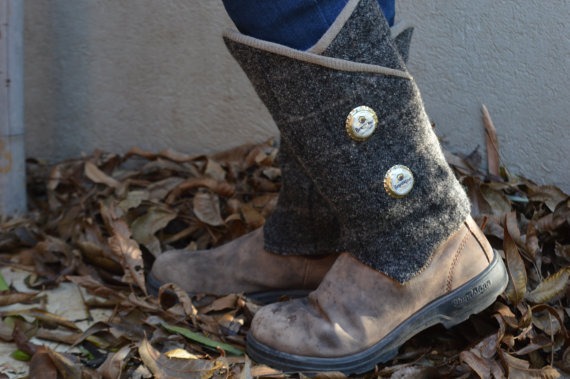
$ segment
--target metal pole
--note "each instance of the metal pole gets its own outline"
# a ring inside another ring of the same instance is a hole
[[[24,149],[24,107],[23,84],[23,0],[0,0],[0,219],[26,212],[25,154]]]

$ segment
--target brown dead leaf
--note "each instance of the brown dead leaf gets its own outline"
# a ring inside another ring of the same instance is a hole
[[[146,294],[147,294],[144,271],[144,264],[142,258],[142,253],[135,241],[118,233],[109,238],[109,245],[111,249],[120,259],[124,267],[126,272],[123,278],[125,282],[135,284]]]
[[[58,282],[62,276],[72,274],[78,266],[78,258],[73,252],[72,246],[61,239],[47,235],[44,241],[39,242],[34,248],[36,273],[42,278],[35,281],[30,281],[29,284],[32,288],[44,288],[48,286],[52,286]]]
[[[255,378],[262,377],[272,377],[270,376],[278,377],[283,375],[282,371],[277,370],[265,365],[256,365],[251,368],[251,377]]]
[[[177,217],[177,213],[169,208],[157,206],[150,206],[144,214],[133,221],[130,226],[134,240],[143,245],[156,257],[161,253],[160,241],[158,239],[155,235],[155,233],[167,226],[169,222],[173,220]]]
[[[32,308],[30,309],[24,309],[8,311],[1,312],[2,317],[15,316],[23,316],[33,318],[49,325],[57,325],[62,326],[71,330],[80,330],[75,323],[69,320],[62,316],[51,313],[42,309],[36,308]]]
[[[519,253],[518,247],[510,235],[506,226],[505,225],[504,232],[503,248],[505,252],[509,277],[509,283],[505,292],[510,301],[515,305],[519,304],[525,296],[527,280],[526,269],[523,261]]]
[[[281,169],[279,168],[273,167],[269,167],[267,168],[266,168],[261,171],[264,176],[269,179],[273,181],[278,180],[281,176]]]
[[[485,130],[485,138],[487,153],[488,172],[495,177],[500,177],[500,164],[499,145],[495,127],[493,123],[489,113],[485,105],[482,105],[483,121],[484,126]]]
[[[257,144],[247,143],[223,151],[217,152],[211,155],[212,159],[218,162],[237,162],[239,163],[244,162],[250,151],[258,146]],[[269,142],[265,142],[264,145],[268,145],[273,144]]]
[[[213,226],[219,226],[224,225],[224,221],[221,216],[219,200],[218,196],[214,194],[207,192],[199,192],[194,196],[193,203],[194,208],[193,209],[194,213],[198,219],[206,224]]]
[[[150,192],[147,190],[143,190],[137,189],[139,190],[132,190],[127,193],[125,198],[118,203],[118,206],[125,212],[132,208],[138,207],[144,200],[149,200],[150,196]]]
[[[116,256],[113,255],[107,244],[95,243],[78,239],[76,242],[77,246],[81,251],[86,262],[109,272],[119,275],[123,273],[123,269]]]
[[[85,175],[92,181],[99,184],[104,184],[112,188],[117,188],[121,185],[117,180],[106,174],[97,167],[96,165],[89,161],[86,161],[84,171]]]
[[[526,294],[526,299],[532,303],[547,303],[557,299],[563,295],[568,285],[568,281],[570,277],[570,267],[565,267],[546,278],[532,291]]]
[[[540,249],[539,242],[538,233],[534,223],[530,222],[527,227],[525,243],[525,247],[527,254],[533,262],[536,258],[536,256]]]
[[[47,186],[46,186],[48,191],[52,191],[56,190],[60,183],[62,179],[62,178],[66,176],[62,171],[64,170],[62,165],[55,165],[50,171],[48,180],[47,181]]]
[[[192,302],[187,292],[177,285],[173,283],[168,283],[160,287],[158,297],[160,304],[163,304],[163,298],[171,292],[176,296],[176,300],[182,305],[185,315],[189,317],[193,321],[193,325],[196,326],[196,318],[198,311]]]
[[[108,322],[99,321],[91,325],[80,335],[76,339],[72,345],[76,346],[87,340],[95,346],[102,349],[107,349],[117,345],[117,342],[124,336],[119,332],[113,335],[113,332],[117,331],[113,329]]]
[[[521,357],[541,350],[547,348],[551,346],[551,341],[546,338],[544,338],[541,344],[534,342],[532,342],[520,349],[516,351],[511,352],[513,355]]]
[[[169,204],[173,203],[176,199],[178,195],[174,193],[171,200],[169,202],[170,197],[169,194],[175,190],[179,185],[185,181],[185,179],[180,177],[169,177],[158,181],[152,182],[146,186],[146,190],[148,190],[149,194],[149,200],[154,201],[160,201]]]
[[[78,340],[81,336],[81,334],[59,329],[38,328],[35,333],[35,337],[44,340],[52,341],[69,345],[74,345]]]
[[[29,367],[29,377],[31,378],[54,379],[58,379],[58,372],[57,368],[53,362],[47,348],[41,346],[33,355],[30,362]]]
[[[472,177],[467,177],[463,179],[463,183],[466,187],[466,191],[471,203],[471,212],[474,216],[487,215],[492,214],[493,210],[485,198],[482,193],[481,186],[481,182],[478,178]]]
[[[524,247],[524,243],[521,237],[521,233],[518,224],[516,212],[509,212],[505,214],[505,225],[508,231],[508,234],[517,245],[519,247]]]
[[[250,226],[252,229],[256,229],[262,226],[265,222],[265,218],[255,209],[251,206],[247,204],[242,204],[240,210],[243,218],[246,224]]]
[[[549,208],[551,212],[554,212],[558,204],[562,202],[567,200],[569,196],[562,191],[558,187],[550,185],[546,185],[542,186],[529,186],[529,199],[532,201],[542,202]]]
[[[192,178],[178,184],[168,195],[166,199],[166,204],[171,204],[185,193],[191,190],[201,188],[206,188],[219,195],[225,197],[231,197],[235,191],[234,187],[226,182],[221,182],[212,178],[206,177],[200,178]]]
[[[98,372],[102,375],[104,379],[115,379],[120,378],[128,362],[128,358],[132,353],[135,347],[131,345],[125,345],[118,351],[114,353],[109,354],[103,364],[98,368]]]
[[[495,309],[497,312],[498,316],[500,316],[504,323],[510,327],[510,328],[517,329],[519,326],[519,322],[517,318],[511,309],[511,308],[506,305],[505,305],[498,302],[495,305]]]
[[[205,314],[213,312],[231,309],[235,308],[239,298],[238,294],[231,294],[218,298],[208,305],[199,309],[201,313]]]
[[[189,359],[199,359],[199,357],[195,355],[188,352],[187,350],[179,348],[175,348],[175,349],[165,352],[164,355],[168,358]]]
[[[125,294],[118,291],[112,289],[106,286],[102,283],[90,276],[84,275],[86,276],[66,276],[66,279],[86,289],[94,295],[99,296],[103,298],[113,300],[113,299],[120,300],[125,299]]]
[[[272,151],[265,146],[261,145],[257,145],[252,148],[247,155],[244,160],[246,164],[246,167],[251,167],[256,165],[263,166],[271,166],[275,157]]]
[[[509,378],[534,379],[554,379],[561,378],[561,374],[555,368],[548,366],[538,369],[531,369],[529,362],[512,356],[506,352],[502,352],[501,356],[508,369]]]
[[[555,244],[555,254],[559,257],[566,259],[568,261],[570,261],[570,245],[562,245],[561,243],[557,242]]]
[[[540,305],[533,307],[533,313],[532,322],[539,330],[543,331],[550,337],[562,332],[566,336],[566,331],[564,327],[564,314],[561,310],[557,310],[550,306]]]
[[[13,304],[22,303],[27,302],[33,299],[37,294],[37,292],[33,293],[7,292],[9,293],[0,293],[0,306],[5,306]]]
[[[46,349],[49,356],[54,365],[58,371],[64,379],[76,379],[82,378],[82,372],[81,363],[70,355],[61,354],[50,349]]]
[[[502,217],[510,212],[512,208],[510,200],[506,196],[501,190],[494,189],[488,185],[484,184],[480,188],[481,194],[491,209],[492,214],[498,217]]]
[[[491,378],[491,369],[488,361],[481,357],[470,351],[463,351],[460,355],[461,361],[467,364],[479,377],[483,379],[487,379]]]
[[[65,161],[49,167],[35,161],[29,176],[31,213],[18,222],[0,222],[0,258],[31,270],[30,283],[48,290],[64,281],[74,281],[90,293],[101,296],[84,300],[94,317],[100,312],[99,307],[114,310],[109,319],[98,323],[90,322],[84,333],[30,317],[9,316],[0,321],[0,337],[12,342],[14,330],[18,345],[31,354],[39,348],[28,339],[32,336],[94,348],[109,357],[98,375],[109,377],[151,378],[170,375],[169,366],[155,365],[153,375],[141,361],[138,348],[145,338],[165,353],[154,357],[184,362],[195,360],[217,365],[215,352],[194,339],[181,337],[163,328],[162,324],[193,325],[191,329],[238,346],[243,346],[249,323],[259,307],[245,298],[188,296],[183,290],[167,285],[157,299],[141,296],[136,278],[142,265],[137,242],[156,253],[162,249],[203,249],[222,244],[261,226],[275,208],[281,183],[277,160],[277,143],[270,141],[262,144],[243,146],[213,155],[192,156],[171,151],[153,153],[135,149],[123,156],[95,151],[91,156]],[[467,156],[445,154],[473,202],[473,214],[487,218],[485,232],[494,248],[506,259],[511,281],[506,304],[501,297],[494,305],[496,324],[484,314],[470,319],[467,325],[441,333],[440,329],[424,331],[427,344],[413,340],[401,349],[397,357],[366,377],[432,378],[446,377],[471,378],[480,375],[520,377],[555,376],[557,369],[570,371],[570,340],[566,338],[570,311],[570,290],[563,286],[564,277],[554,278],[566,269],[570,260],[570,203],[567,196],[554,186],[539,186],[521,177],[510,176],[501,165],[498,147],[495,158],[488,157],[489,175],[481,167],[481,153],[476,149]],[[225,357],[216,377],[293,376],[238,358]],[[215,226],[200,220],[193,210],[196,193],[199,199],[205,193],[211,194],[208,207],[216,217]],[[528,364],[519,365],[504,357],[503,352]],[[548,296],[532,300],[542,286]],[[109,237],[121,238],[111,251]],[[155,213],[166,209],[167,222]],[[91,377],[88,369],[81,365],[82,376]],[[325,373],[322,377],[337,377],[335,373]],[[203,376],[213,376],[212,371],[206,370]],[[525,295],[526,286],[534,290]],[[17,320],[21,329],[12,327]]]
[[[542,232],[553,232],[561,226],[566,220],[561,218],[555,217],[555,214],[550,213],[536,220],[535,224],[537,231]]]
[[[205,175],[214,179],[218,181],[219,182],[224,182],[226,179],[226,172],[220,164],[216,161],[212,159],[208,158],[206,158],[206,165],[204,169],[204,175]]]
[[[8,322],[9,318],[5,318],[4,320],[0,319],[0,341],[3,341],[8,342],[13,340],[12,336],[14,331],[14,327],[13,323]]]
[[[504,374],[502,368],[496,362],[495,357],[499,348],[499,334],[492,334],[481,341],[471,349],[460,353],[460,359],[465,363],[482,378],[503,378]]]
[[[119,215],[115,206],[109,203],[100,202],[100,208],[101,214],[111,235],[108,241],[111,251],[117,256],[125,271],[125,275],[123,278],[124,282],[137,285],[146,295],[147,293],[143,259],[141,250],[135,240],[131,239],[131,232],[126,222]]]
[[[153,374],[158,379],[163,378],[174,379],[178,378],[183,379],[193,379],[191,378],[204,379],[211,378],[215,372],[223,368],[225,364],[219,359],[215,360],[189,359],[180,359],[176,358],[170,359],[160,353],[152,347],[148,340],[143,339],[140,344],[138,351],[141,358],[145,365]]]

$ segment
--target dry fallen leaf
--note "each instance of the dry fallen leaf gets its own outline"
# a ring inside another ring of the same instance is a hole
[[[191,379],[195,378],[200,379],[213,377],[214,372],[222,369],[225,365],[220,359],[216,360],[205,360],[190,358],[169,358],[155,350],[145,338],[139,346],[139,354],[146,367],[151,371],[156,378],[165,378],[173,379],[178,378],[183,379]]]
[[[96,183],[101,183],[113,188],[118,188],[120,184],[118,181],[101,171],[96,165],[89,161],[85,162],[85,175],[91,180]]]
[[[40,348],[32,357],[30,362],[29,373],[29,377],[31,378],[54,379],[58,379],[58,370],[46,348]]]
[[[0,293],[0,306],[4,306],[19,303],[26,302],[34,298],[37,294],[38,293],[24,293],[14,292],[10,292],[8,293]]]
[[[194,205],[193,211],[197,218],[201,221],[209,225],[214,226],[219,226],[224,225],[224,221],[221,216],[219,200],[218,196],[214,194],[207,192],[198,192],[194,197],[193,205]]]
[[[506,226],[504,227],[505,234],[503,244],[506,257],[507,266],[509,277],[509,283],[506,290],[506,293],[509,299],[514,305],[518,305],[524,297],[526,292],[527,278],[526,269],[523,261],[519,253],[518,247],[510,235]]]
[[[147,209],[146,213],[135,219],[130,225],[132,232],[132,236],[138,243],[144,245],[156,258],[161,252],[160,242],[155,235],[155,233],[165,228],[170,221],[174,220],[177,216],[176,212],[165,207],[151,206]]]
[[[241,349],[251,321],[259,306],[236,294],[219,298],[189,295],[175,285],[165,285],[157,298],[145,295],[145,275],[156,256],[170,249],[198,250],[217,246],[261,226],[275,208],[282,178],[277,159],[278,143],[273,141],[243,146],[206,157],[168,151],[154,153],[135,148],[123,156],[98,151],[89,156],[48,166],[30,159],[29,168],[30,213],[13,220],[0,220],[0,263],[6,270],[13,266],[29,272],[28,285],[47,292],[71,281],[82,288],[87,319],[77,320],[62,317],[63,323],[45,314],[46,296],[33,299],[36,312],[0,313],[0,338],[21,349],[16,356],[35,357],[34,370],[45,365],[45,375],[76,375],[79,371],[84,378],[146,378],[167,376],[190,370],[187,375],[205,378],[294,377],[247,360],[244,356],[233,356],[216,349],[221,340]],[[570,293],[567,286],[570,257],[570,197],[557,187],[538,185],[522,177],[513,176],[500,164],[498,148],[495,157],[486,154],[490,173],[480,167],[481,155],[477,148],[467,155],[444,153],[472,201],[474,218],[480,223],[494,248],[506,259],[511,285],[490,309],[447,331],[435,326],[403,345],[394,360],[378,366],[378,370],[364,377],[390,378],[554,377],[570,375],[570,342],[567,331],[570,324]],[[35,341],[54,340],[67,352],[52,356]],[[0,298],[30,291],[17,287],[0,294]],[[315,377],[343,377],[338,373],[318,373]],[[102,312],[109,312],[104,320],[89,318]],[[200,367],[186,366],[191,361],[199,362]],[[164,324],[182,329],[166,329]],[[196,333],[184,338],[186,331]],[[97,374],[87,367],[97,367]]]
[[[489,173],[495,177],[500,177],[500,162],[499,147],[496,129],[491,119],[491,117],[485,105],[482,105],[483,121],[485,132],[485,140],[487,152],[487,157],[488,169]]]
[[[570,277],[570,267],[565,267],[554,274],[546,278],[533,290],[526,295],[527,300],[533,303],[548,303],[554,299],[558,299],[565,291],[568,286],[568,280]]]

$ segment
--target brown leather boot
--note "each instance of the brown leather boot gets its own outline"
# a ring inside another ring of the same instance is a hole
[[[427,116],[418,90],[390,36],[390,31],[376,0],[349,0],[333,25],[310,52],[299,51],[232,32],[225,32],[226,45],[245,72],[275,120],[293,155],[338,216],[343,250],[349,252],[339,257],[317,290],[304,299],[271,305],[257,313],[252,323],[247,343],[248,354],[259,362],[289,371],[341,371],[347,374],[362,373],[394,355],[398,347],[414,334],[438,322],[450,327],[490,305],[506,286],[507,277],[504,265],[469,216],[470,204],[462,187],[447,164]]]
[[[471,315],[481,311],[493,303],[498,295],[506,288],[507,274],[500,257],[494,252],[478,227],[470,217],[450,238],[437,249],[428,265],[410,281],[402,284],[360,262],[347,253],[341,255],[326,276],[318,289],[305,298],[265,306],[255,315],[247,341],[247,353],[254,360],[288,372],[340,371],[348,375],[361,373],[371,370],[378,363],[387,361],[396,355],[398,347],[414,335],[427,328],[438,323],[450,327],[465,320]]]
[[[283,140],[280,147],[279,160],[282,173],[282,186],[277,207],[267,220],[262,231],[257,230],[237,240],[220,247],[207,251],[190,252],[181,250],[164,252],[154,263],[151,271],[147,278],[147,286],[151,294],[157,294],[161,285],[173,281],[191,294],[203,293],[222,295],[230,293],[245,293],[258,302],[266,303],[278,300],[282,296],[293,297],[305,295],[316,288],[338,255],[343,250],[336,213],[316,189],[311,179],[306,176],[303,168],[291,152],[287,142]],[[390,31],[390,36],[405,61],[408,56],[414,27],[407,22],[398,22]]]
[[[276,301],[282,296],[297,297],[306,294],[317,287],[336,259],[339,254],[333,254],[313,256],[293,255],[288,256],[270,253],[264,250],[263,229],[259,229],[229,243],[214,249],[202,251],[171,251],[162,255],[157,259],[147,280],[150,291],[157,294],[159,286],[168,282],[174,282],[191,294],[225,295],[231,293],[244,293],[257,302],[264,303]]]

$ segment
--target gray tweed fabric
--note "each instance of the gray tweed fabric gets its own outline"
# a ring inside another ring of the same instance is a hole
[[[405,29],[400,33],[396,36],[395,36],[393,40],[396,47],[402,59],[407,63],[409,59],[409,53],[413,34],[414,28],[410,27]]]
[[[294,56],[266,48],[263,44],[239,42],[228,33],[224,39],[230,51],[244,70],[281,131],[281,137],[322,196],[330,203],[338,217],[343,247],[362,262],[403,283],[413,277],[429,262],[432,252],[456,230],[469,214],[469,203],[463,190],[448,166],[424,110],[421,98],[414,81],[393,75],[362,70],[334,69],[332,65],[315,63],[300,52]],[[375,0],[362,0],[323,55],[353,62],[359,62],[405,71],[405,67],[390,36],[390,30]],[[368,140],[356,143],[345,131],[345,120],[351,110],[363,104],[376,110],[379,121],[378,128]],[[416,185],[408,195],[400,199],[391,198],[384,189],[384,174],[394,165],[405,165],[413,171]]]
[[[315,188],[312,180],[308,178],[294,156],[289,150],[289,146],[285,141],[281,141],[278,159],[282,174],[282,184],[277,205],[275,209],[267,219],[264,225],[264,242],[266,250],[280,254],[314,255],[340,252],[340,227],[334,210]]]
[[[281,141],[278,160],[282,173],[282,184],[277,205],[273,213],[268,217],[264,226],[264,241],[266,250],[279,254],[318,255],[343,251],[342,244],[340,238],[340,228],[335,210],[330,205],[316,190],[312,180],[308,178],[294,156],[289,151],[287,141]],[[394,37],[394,42],[401,57],[407,62],[413,31],[412,27],[405,29]]]

